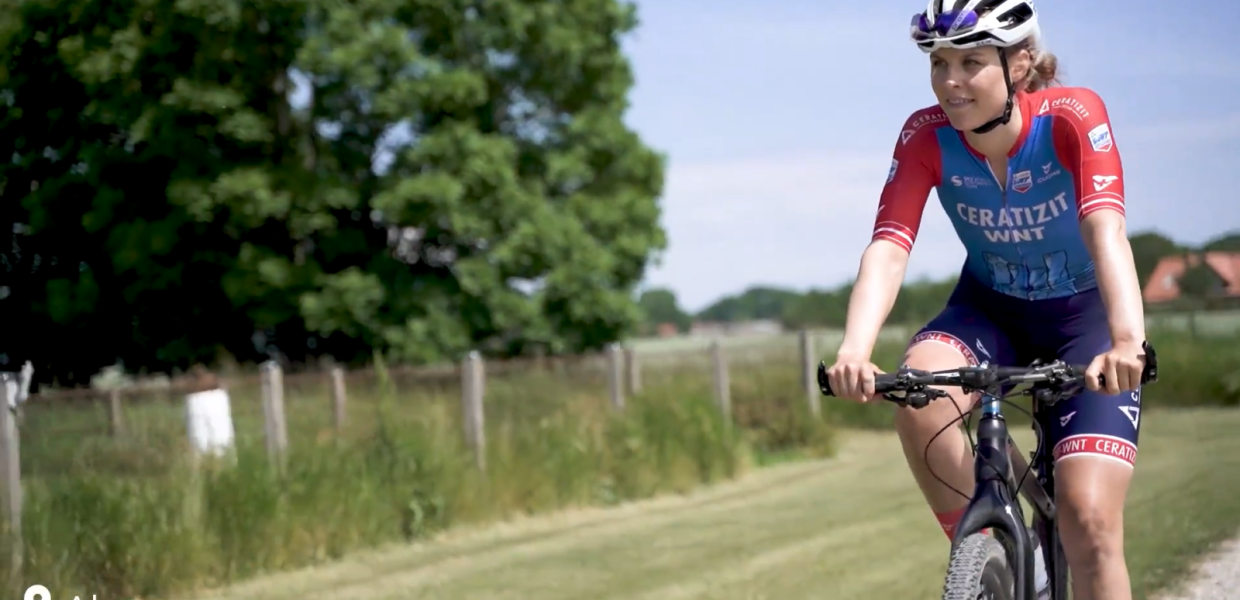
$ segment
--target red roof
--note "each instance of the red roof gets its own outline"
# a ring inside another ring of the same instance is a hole
[[[1222,279],[1224,295],[1240,297],[1240,253],[1226,252],[1207,252],[1203,254],[1177,255],[1164,258],[1155,267],[1148,280],[1142,293],[1144,300],[1150,303],[1164,302],[1178,298],[1181,294],[1178,282],[1189,267],[1199,265],[1204,258],[1205,263]]]

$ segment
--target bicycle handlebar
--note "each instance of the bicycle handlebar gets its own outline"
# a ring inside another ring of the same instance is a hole
[[[876,375],[875,392],[886,399],[902,405],[925,406],[930,400],[948,395],[945,391],[933,389],[928,386],[956,386],[968,391],[984,391],[998,396],[1000,387],[1025,383],[1035,384],[1028,393],[1047,404],[1053,404],[1061,397],[1077,393],[1084,382],[1087,367],[1072,365],[1057,360],[1053,362],[1021,367],[983,365],[936,371],[917,370],[903,367],[895,373]],[[1141,379],[1143,385],[1157,381],[1158,375],[1156,354],[1149,342],[1143,342],[1146,359]],[[818,385],[823,396],[832,396],[825,362],[820,362],[817,372]],[[1099,386],[1105,386],[1105,377],[1099,374]],[[890,396],[895,392],[904,392],[904,396]]]

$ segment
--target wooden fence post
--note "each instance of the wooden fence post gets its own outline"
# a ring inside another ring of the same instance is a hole
[[[612,408],[621,412],[625,407],[625,403],[622,374],[623,364],[622,350],[618,344],[613,343],[608,346],[607,377],[609,392]]]
[[[636,395],[640,393],[642,388],[641,381],[641,374],[639,358],[635,350],[631,347],[624,350],[627,385],[629,395]]]
[[[125,432],[122,408],[122,396],[120,388],[112,388],[109,393],[109,401],[110,433],[112,437],[123,437]]]
[[[725,426],[729,431],[733,425],[728,368],[722,346],[719,341],[715,339],[710,348],[712,363],[712,380],[715,399],[722,414]]]
[[[285,421],[282,369],[276,361],[270,360],[262,364],[262,402],[265,424],[266,446],[270,457],[276,467],[282,471],[285,465],[285,451],[288,445]]]
[[[820,391],[817,384],[812,333],[809,329],[802,329],[799,336],[801,361],[802,379],[804,389],[811,414],[817,417],[821,412]]]
[[[462,404],[465,439],[474,452],[477,467],[484,472],[486,467],[486,449],[483,401],[485,386],[484,364],[478,351],[471,351],[462,364]]]
[[[333,366],[330,371],[332,386],[332,393],[334,412],[334,417],[335,427],[338,435],[343,433],[346,420],[347,393],[343,368],[339,366]]]
[[[11,555],[10,574],[10,581],[20,582],[23,561],[22,516],[22,498],[19,443],[20,439],[15,416],[20,384],[12,373],[0,373],[0,382],[3,386],[6,400],[5,405],[0,408],[0,469],[3,469],[4,483],[3,503],[7,522]]]

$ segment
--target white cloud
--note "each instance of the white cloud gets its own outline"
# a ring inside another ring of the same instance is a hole
[[[662,265],[651,272],[648,285],[666,285],[675,289],[684,308],[695,311],[726,295],[760,283],[804,289],[810,287],[836,287],[855,276],[860,255],[868,243],[879,196],[890,162],[890,155],[841,153],[686,164],[671,163],[663,203],[663,223],[671,240]],[[910,279],[926,274],[940,276],[957,272],[965,254],[935,196],[931,195],[910,265]]]

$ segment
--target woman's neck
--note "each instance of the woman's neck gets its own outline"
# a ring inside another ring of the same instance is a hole
[[[968,144],[983,155],[992,160],[1005,159],[1008,155],[1019,137],[1023,127],[1023,116],[1021,112],[1019,103],[1014,102],[1010,120],[1006,123],[984,134],[979,134],[968,131],[963,133]]]

